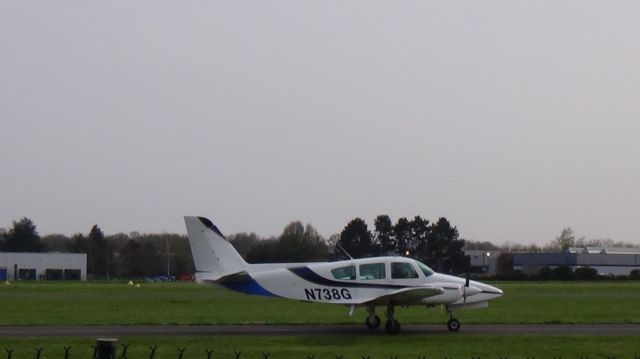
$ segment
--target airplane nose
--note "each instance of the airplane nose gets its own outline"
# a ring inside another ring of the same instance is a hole
[[[482,292],[483,291],[479,288],[474,286],[470,286],[468,287],[464,287],[463,290],[463,295],[466,296],[471,296]]]
[[[500,289],[499,288],[487,285],[487,292],[496,296],[497,297],[503,296],[503,291]]]
[[[483,291],[481,293],[488,297],[488,299],[492,299],[497,298],[503,296],[503,291],[500,289],[490,285],[482,283],[473,283]]]

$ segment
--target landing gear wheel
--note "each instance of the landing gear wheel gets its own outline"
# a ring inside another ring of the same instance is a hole
[[[457,332],[460,328],[461,324],[460,323],[457,319],[453,318],[447,322],[447,327],[449,331],[453,332]]]
[[[393,319],[395,320],[388,320],[385,325],[385,329],[386,333],[391,335],[399,333],[401,328],[400,324],[397,320]]]
[[[376,314],[373,321],[369,320],[372,318],[368,316],[367,315],[365,322],[366,327],[369,329],[376,329],[380,326],[381,322],[380,319]]]

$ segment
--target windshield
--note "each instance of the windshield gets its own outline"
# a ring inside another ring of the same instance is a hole
[[[434,273],[434,271],[426,265],[418,261],[415,261],[420,269],[424,274],[426,278]]]

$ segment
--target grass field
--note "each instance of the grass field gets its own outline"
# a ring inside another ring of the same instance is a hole
[[[140,288],[121,283],[103,283],[23,282],[0,286],[0,325],[72,325],[89,324],[93,325],[110,324],[233,324],[258,323],[361,323],[366,315],[364,310],[358,309],[353,318],[348,316],[346,307],[243,295],[223,289],[191,283],[175,283],[141,284]],[[506,282],[494,284],[504,290],[505,296],[493,301],[488,309],[461,311],[456,315],[463,323],[640,323],[640,282]],[[401,323],[445,323],[446,317],[439,308],[412,307],[396,309],[396,314]]]
[[[347,317],[347,307],[305,303],[286,300],[248,296],[222,289],[190,283],[142,284],[140,288],[121,283],[23,283],[0,286],[0,325],[161,324],[314,323],[361,323],[365,315],[364,309],[357,311],[353,318]],[[211,359],[235,359],[234,350],[242,351],[241,359],[264,359],[263,353],[271,353],[268,359],[315,359],[334,359],[341,355],[346,359],[420,359],[424,357],[428,359],[560,359],[640,359],[640,341],[637,336],[508,336],[439,334],[386,336],[381,332],[372,336],[281,336],[153,337],[122,337],[119,342],[131,344],[128,357],[132,359],[149,359],[149,346],[159,345],[155,359],[178,359],[178,347],[188,348],[183,359],[207,359],[205,349],[216,350]],[[503,289],[506,296],[491,302],[489,309],[459,312],[457,316],[463,323],[640,323],[640,282],[516,283],[493,283]],[[11,359],[35,359],[35,348],[44,348],[42,359],[64,359],[63,346],[72,346],[70,359],[90,358],[94,339],[68,338],[0,338],[0,349],[15,349]],[[399,320],[403,323],[445,323],[446,317],[440,310],[415,307],[396,311]]]
[[[270,353],[269,359],[307,359],[311,354],[316,359],[334,359],[341,354],[344,359],[361,359],[368,356],[373,359],[413,359],[425,357],[429,359],[498,359],[502,358],[515,359],[585,359],[637,359],[640,355],[640,342],[632,336],[463,336],[454,334],[421,336],[411,335],[389,336],[365,336],[257,337],[149,337],[120,338],[120,342],[129,344],[128,357],[132,359],[149,359],[149,346],[158,346],[155,359],[178,359],[178,347],[186,349],[184,359],[207,359],[206,350],[215,350],[212,359],[236,359],[234,351],[242,351],[240,359],[264,359],[263,353]],[[42,347],[46,359],[64,359],[63,346],[71,346],[70,359],[91,357],[94,340],[73,338],[56,338],[0,339],[0,348],[15,348],[13,359],[34,359],[35,349]],[[119,356],[123,347],[118,347]]]

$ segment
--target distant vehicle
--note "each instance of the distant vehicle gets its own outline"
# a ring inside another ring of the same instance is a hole
[[[386,317],[385,330],[389,335],[400,332],[400,324],[394,317],[395,306],[424,305],[428,307],[443,305],[449,315],[448,329],[453,332],[460,330],[460,322],[453,317],[453,312],[462,309],[473,309],[487,307],[488,301],[502,296],[503,292],[498,288],[475,281],[454,276],[437,273],[421,262],[406,257],[380,257],[329,262],[248,264],[239,254],[214,224],[208,218],[186,216],[185,221],[196,270],[196,282],[218,284],[230,289],[248,294],[279,297],[303,301],[339,304],[350,306],[350,316],[357,306],[365,307],[368,314],[364,324],[371,329],[379,328],[381,321],[374,311],[377,306],[386,306]]]

